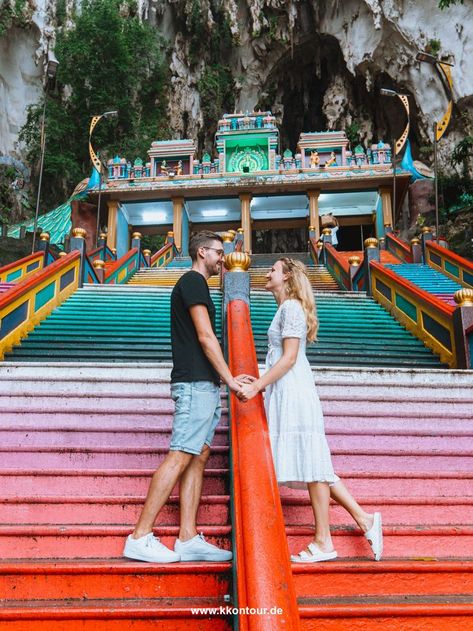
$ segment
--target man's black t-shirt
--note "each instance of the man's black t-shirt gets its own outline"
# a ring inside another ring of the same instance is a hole
[[[212,326],[215,333],[215,307],[210,295],[209,289],[206,280],[203,275],[196,271],[192,270],[183,275],[178,281],[173,289],[171,296],[171,332],[173,367],[171,378],[172,383],[180,382],[209,381],[219,384],[221,379],[205,355],[199,342],[197,335],[189,310],[191,306],[199,304],[206,305]]]

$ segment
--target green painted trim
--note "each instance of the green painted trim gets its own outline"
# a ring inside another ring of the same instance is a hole
[[[460,272],[459,267],[453,264],[447,260],[445,260],[444,263],[445,270],[457,278],[460,278]]]
[[[417,323],[417,309],[415,305],[397,293],[395,293],[395,302],[396,306],[412,320]]]
[[[6,282],[9,282],[15,280],[19,278],[23,275],[23,268],[21,268],[19,269],[9,273],[6,277]]]
[[[41,308],[54,297],[55,293],[55,280],[38,292],[35,297],[35,304],[34,311],[36,312]]]

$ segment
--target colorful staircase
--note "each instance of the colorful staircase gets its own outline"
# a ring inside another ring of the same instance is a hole
[[[184,563],[165,565],[138,563],[120,558],[125,539],[139,515],[152,473],[168,450],[173,407],[169,392],[169,366],[155,365],[45,364],[39,372],[36,364],[1,364],[0,369],[0,485],[3,508],[0,514],[0,626],[23,631],[85,629],[102,630],[163,628],[168,629],[231,629],[230,621],[225,617],[191,613],[191,607],[218,607],[225,604],[231,591],[231,564]],[[231,548],[228,485],[228,422],[226,395],[222,395],[224,411],[205,475],[202,501],[197,522],[211,542]],[[165,544],[172,544],[178,532],[177,488],[159,518],[157,530]]]
[[[324,265],[315,265],[308,253],[293,253],[283,254],[279,253],[275,254],[261,254],[251,255],[252,262],[249,270],[250,278],[250,284],[253,289],[264,289],[267,282],[266,275],[270,270],[275,261],[284,256],[298,260],[306,264],[308,276],[313,287],[319,291],[341,291],[338,284]]]
[[[440,360],[415,337],[407,331],[376,302],[371,298],[360,292],[319,293],[315,291],[315,296],[320,324],[317,343],[308,346],[307,355],[311,365],[336,366],[399,366],[415,368],[437,368],[442,367]],[[270,293],[255,290],[251,291],[251,318],[258,360],[263,361],[266,353],[267,345],[267,331],[277,308],[276,302]]]
[[[170,330],[170,301],[171,287],[145,287],[129,285],[86,285],[75,293],[36,327],[21,343],[5,356],[5,361],[32,361],[36,362],[55,361],[150,362],[171,361]],[[210,290],[216,307],[216,334],[221,335],[221,293],[217,290]]]
[[[168,287],[173,287],[179,278],[191,268],[189,267],[174,267],[169,266],[161,268],[142,268],[135,273],[128,282],[129,285],[138,285]],[[220,277],[216,275],[208,279],[208,286],[215,289],[220,287]]]
[[[470,629],[472,623],[473,605],[473,381],[471,372],[376,369],[315,369],[314,374],[324,411],[326,432],[336,471],[367,512],[381,511],[384,524],[384,553],[382,562],[373,562],[369,545],[348,513],[336,505],[331,506],[332,536],[340,558],[329,563],[292,565],[303,629],[384,629],[402,631],[417,629]],[[313,516],[307,492],[282,487],[281,492],[289,546],[293,554],[303,549],[313,535]]]
[[[462,285],[452,280],[440,272],[427,265],[421,264],[403,264],[401,265],[386,265],[386,267],[426,291],[438,297],[449,304],[458,306],[453,297],[455,292],[462,289]]]

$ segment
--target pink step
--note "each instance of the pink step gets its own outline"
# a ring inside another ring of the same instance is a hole
[[[464,558],[473,556],[473,525],[434,525],[418,524],[414,525],[389,525],[383,528],[383,536],[384,544],[383,559],[405,558],[431,560],[438,558]],[[372,559],[372,554],[368,543],[357,527],[336,526],[332,530],[333,543],[340,557],[366,557]],[[302,550],[313,539],[314,529],[302,526],[287,526],[286,531],[291,553],[296,553]]]
[[[147,469],[158,466],[168,452],[168,447],[143,448],[123,447],[96,447],[82,448],[70,447],[63,449],[46,446],[34,446],[36,447],[15,448],[11,449],[0,447],[0,461],[5,468],[19,467],[24,468],[33,466],[38,469],[49,468],[87,468],[92,469],[103,468],[116,469],[121,467],[126,468],[135,468],[142,467]],[[208,468],[221,468],[227,466],[228,456],[228,447],[222,446],[217,446],[211,448],[211,453],[208,463]]]
[[[424,497],[411,497],[379,498],[357,496],[357,500],[364,510],[370,513],[377,511],[382,513],[383,523],[386,525],[393,524],[416,525],[420,523],[431,524],[473,524],[473,496],[465,497],[444,497],[440,498]],[[283,511],[286,524],[299,525],[310,524],[314,523],[313,512],[308,498],[289,498],[283,501]],[[330,524],[334,526],[354,523],[350,515],[341,507],[333,503],[330,510]]]
[[[407,451],[384,449],[361,449],[357,452],[348,448],[343,450],[331,449],[335,471],[346,469],[359,472],[374,471],[385,473],[390,471],[395,472],[400,470],[412,472],[429,470],[436,471],[471,471],[473,467],[473,455],[458,455],[456,451],[443,450],[442,455],[431,453],[427,451],[411,454]]]
[[[401,436],[405,435],[420,436],[439,436],[450,435],[473,436],[473,427],[471,421],[466,418],[453,418],[449,416],[444,418],[440,424],[438,419],[400,418],[392,417],[379,418],[371,416],[349,418],[342,416],[327,416],[325,420],[325,430],[327,435],[345,434],[349,433],[363,435],[370,431],[378,435]]]
[[[102,497],[108,495],[120,494],[126,496],[145,495],[155,469],[129,469],[113,470],[101,469],[97,470],[51,469],[38,470],[20,469],[0,469],[0,490],[6,496],[53,496],[67,494],[71,497],[82,495]],[[205,469],[204,474],[203,495],[222,495],[228,493],[228,469]],[[173,493],[177,494],[177,486]]]
[[[144,503],[145,495],[137,497],[121,496],[87,497],[82,496],[30,497],[26,496],[18,497],[0,497],[0,503],[4,505],[4,509],[0,514],[0,524],[125,524],[134,525],[137,521]],[[210,525],[224,525],[229,523],[229,496],[202,496],[198,514],[198,522]],[[175,525],[179,523],[179,497],[173,496],[160,513],[157,524],[170,525]]]
[[[0,420],[0,429],[8,430],[19,429],[39,431],[45,429],[96,431],[110,431],[111,427],[115,431],[131,431],[136,430],[141,431],[145,430],[154,431],[161,429],[171,429],[173,421],[173,413],[154,415],[146,415],[126,413],[109,415],[105,413],[93,414],[69,413],[66,407],[63,411],[49,412],[31,414],[22,412],[18,413],[12,411],[2,414]],[[228,413],[223,413],[218,427],[228,427]]]
[[[397,399],[390,404],[384,401],[374,401],[352,400],[348,399],[339,401],[336,400],[323,404],[324,414],[328,416],[344,416],[349,418],[358,416],[367,417],[392,417],[393,415],[397,417],[426,418],[445,418],[448,410],[448,416],[462,417],[472,419],[473,417],[473,406],[471,400],[453,402],[446,404],[427,400],[420,405],[418,401],[405,401]]]
[[[2,395],[0,399],[0,413],[18,412],[41,413],[50,411],[54,412],[67,410],[68,413],[84,414],[102,411],[111,416],[117,414],[122,415],[127,413],[144,415],[173,414],[175,406],[173,401],[168,397],[155,398],[139,396],[135,398],[125,397],[121,398],[116,396],[110,397],[80,396],[58,397],[54,395],[49,397],[45,396],[32,397],[26,396],[10,396]]]
[[[0,558],[5,559],[104,558],[114,558],[121,557],[126,536],[133,530],[131,526],[118,525],[0,525]],[[231,526],[199,525],[198,528],[210,542],[226,549],[231,549]],[[154,531],[165,545],[172,547],[178,534],[178,526],[162,526]]]
[[[388,498],[401,498],[406,496],[417,497],[464,497],[471,496],[473,492],[473,471],[447,471],[439,472],[435,471],[403,472],[398,471],[389,473],[363,471],[359,472],[346,472],[338,470],[339,475],[349,490],[355,497]],[[307,490],[297,490],[282,486],[278,488],[283,499],[292,497],[307,499],[308,495]]]
[[[48,426],[28,429],[13,428],[9,429],[0,429],[0,444],[4,447],[32,447],[36,445],[61,447],[65,448],[87,446],[99,447],[114,444],[118,446],[123,445],[132,445],[137,448],[142,447],[161,446],[168,447],[171,436],[171,427],[163,427],[155,430],[130,428],[124,429],[107,424],[102,424],[103,429],[85,430],[79,426],[75,429],[61,429]],[[228,426],[218,426],[215,434],[213,445],[228,445]]]

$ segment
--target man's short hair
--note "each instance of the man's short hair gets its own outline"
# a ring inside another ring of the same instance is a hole
[[[193,234],[191,237],[189,245],[189,254],[193,262],[197,259],[197,252],[200,247],[210,246],[213,241],[218,241],[221,243],[223,243],[221,236],[216,233],[207,230],[203,230]]]

